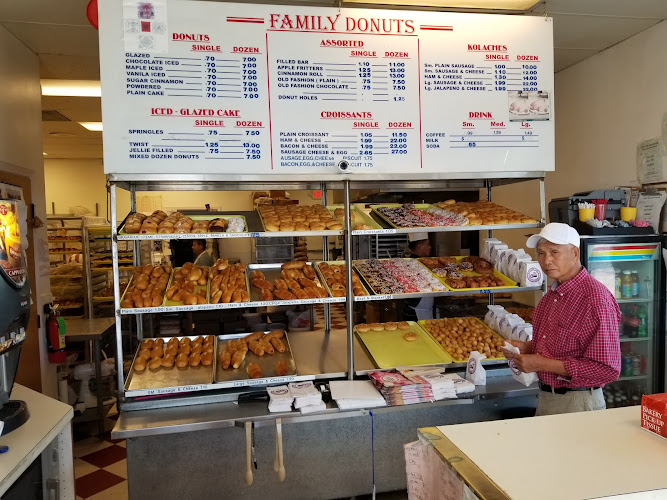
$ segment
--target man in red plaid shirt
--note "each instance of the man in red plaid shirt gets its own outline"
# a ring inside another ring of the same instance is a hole
[[[538,235],[532,235],[527,242],[528,248],[537,248],[537,258],[545,274],[555,281],[539,303],[533,315],[533,340],[527,342],[511,341],[521,350],[520,355],[505,351],[506,358],[511,359],[522,372],[538,372],[540,390],[536,415],[543,415],[605,409],[602,387],[618,378],[621,366],[619,331],[621,313],[614,297],[605,286],[588,274],[580,262],[580,238],[576,230],[566,224],[552,223],[546,225]]]

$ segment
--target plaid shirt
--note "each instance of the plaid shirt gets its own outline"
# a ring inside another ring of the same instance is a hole
[[[582,267],[581,271],[573,278],[561,284],[555,283],[537,305],[533,318],[534,331],[532,352],[554,359],[563,360],[569,379],[550,372],[538,372],[539,379],[544,383],[556,387],[578,388],[587,387],[600,387],[618,379],[621,366],[619,335],[619,327],[621,314],[615,299],[606,287],[594,278]]]

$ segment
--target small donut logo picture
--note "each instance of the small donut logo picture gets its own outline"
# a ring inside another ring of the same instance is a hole
[[[280,390],[275,390],[272,392],[276,395],[284,395],[288,393],[288,389],[278,389]]]
[[[477,361],[475,358],[471,358],[468,363],[468,373],[473,374],[476,370]]]
[[[528,272],[527,277],[528,281],[535,283],[539,282],[542,278],[542,274],[539,270],[535,268],[531,268]]]
[[[515,363],[513,359],[510,359],[508,363],[511,370],[515,375],[520,375],[521,373],[521,371],[517,368]]]

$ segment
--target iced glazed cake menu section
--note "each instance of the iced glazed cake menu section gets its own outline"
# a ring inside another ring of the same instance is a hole
[[[339,178],[341,160],[349,166],[345,175],[432,176],[439,172],[475,172],[548,171],[554,168],[552,20],[536,17],[460,14],[173,1],[102,0],[100,4],[100,40],[105,161],[106,173],[165,174],[214,174],[232,177],[266,175],[312,175],[314,179]]]

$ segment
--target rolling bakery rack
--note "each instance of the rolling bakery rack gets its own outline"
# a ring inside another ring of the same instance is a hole
[[[255,386],[264,386],[300,380],[354,379],[376,368],[353,334],[353,309],[355,302],[417,298],[427,296],[448,296],[467,295],[469,291],[448,291],[387,295],[354,296],[352,292],[352,265],[347,265],[347,297],[328,297],[316,299],[257,301],[186,306],[121,309],[119,243],[135,243],[134,264],[139,265],[138,246],[141,240],[216,238],[281,238],[299,236],[321,236],[323,240],[323,261],[329,260],[329,238],[343,235],[346,262],[354,260],[352,240],[357,237],[420,232],[445,232],[484,231],[491,237],[492,231],[508,229],[529,229],[541,227],[545,221],[544,172],[511,173],[475,174],[463,179],[460,174],[441,174],[417,180],[403,180],[394,175],[353,175],[321,176],[311,181],[304,181],[288,175],[277,177],[283,180],[267,182],[260,177],[239,178],[211,175],[146,175],[112,174],[108,176],[110,189],[112,255],[119,397],[121,411],[194,405],[201,403],[236,401],[239,393]],[[193,191],[322,190],[322,205],[328,205],[327,192],[338,191],[342,193],[346,221],[353,207],[352,190],[375,189],[380,182],[384,191],[418,192],[461,191],[486,192],[486,199],[491,200],[492,188],[532,180],[539,180],[540,219],[537,223],[521,224],[434,227],[424,228],[395,228],[377,220],[379,228],[364,230],[337,230],[277,232],[264,231],[254,213],[247,212],[245,231],[237,233],[185,234],[123,234],[117,212],[117,189],[130,192],[131,212],[136,211],[136,193],[148,191]],[[235,308],[300,305],[325,304],[325,327],[323,331],[294,332],[288,335],[298,371],[297,375],[238,381],[232,384],[199,383],[175,389],[136,392],[125,390],[126,379],[123,364],[123,345],[121,333],[121,318],[136,316],[138,339],[143,339],[142,315]],[[329,307],[330,303],[346,303],[347,332],[332,332]],[[484,290],[492,304],[495,292],[538,292],[544,287],[516,287]],[[276,418],[265,410],[257,418]],[[135,396],[165,396],[145,401]],[[341,413],[334,407],[327,410],[327,414]],[[488,364],[498,364],[504,361],[489,361]],[[188,393],[169,397],[174,392]],[[461,368],[462,364],[449,366]]]

